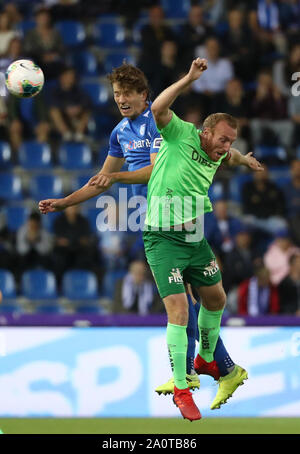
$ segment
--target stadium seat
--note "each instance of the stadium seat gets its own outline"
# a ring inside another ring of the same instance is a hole
[[[236,175],[232,177],[229,183],[229,199],[232,201],[239,203],[241,202],[241,197],[243,185],[247,182],[252,181],[253,177],[253,174],[249,173],[242,173]]]
[[[105,274],[102,285],[102,289],[101,294],[105,297],[112,299],[113,299],[117,281],[121,279],[126,275],[127,271],[125,270],[119,270],[115,271],[109,271]]]
[[[4,300],[5,299],[9,299],[16,298],[16,284],[14,276],[9,270],[1,269],[0,270],[0,288],[2,292]],[[1,309],[1,304],[0,307]]]
[[[287,155],[286,151],[283,147],[277,146],[273,146],[257,145],[254,150],[254,154],[257,159],[265,162],[270,164],[276,162],[285,162],[287,159]]]
[[[63,312],[63,310],[59,303],[57,299],[52,300],[52,302],[48,302],[44,303],[42,302],[34,306],[34,311],[35,313],[52,314],[58,314]]]
[[[3,301],[0,306],[0,313],[4,314],[5,313],[10,313],[21,312],[21,307],[16,300],[13,300],[9,301]]]
[[[42,225],[49,233],[53,233],[53,228],[55,220],[55,219],[61,215],[61,212],[52,212],[54,213],[49,213],[45,216],[42,216]]]
[[[55,26],[59,31],[61,35],[63,41],[66,47],[73,47],[78,46],[84,43],[86,38],[86,35],[84,27],[82,23],[78,21],[72,20],[64,20],[56,23]]]
[[[21,291],[23,296],[31,300],[51,300],[57,298],[57,288],[55,275],[50,271],[42,269],[36,269],[24,272],[21,279]]]
[[[90,175],[85,174],[77,176],[72,179],[72,191],[75,191],[79,189],[85,185],[94,174],[88,174]]]
[[[87,219],[88,219],[90,227],[93,233],[99,234],[99,230],[98,232],[97,227],[96,220],[97,222],[97,217],[102,210],[100,208],[90,207],[84,207],[83,210],[84,217],[85,215]]]
[[[36,26],[36,21],[33,19],[27,19],[20,21],[17,25],[17,30],[23,38],[28,31]]]
[[[104,61],[104,69],[106,73],[110,73],[113,69],[114,68],[121,66],[124,61],[129,64],[136,65],[136,60],[131,54],[124,52],[122,53],[108,53],[105,58]]]
[[[94,26],[93,34],[94,40],[96,45],[100,46],[102,48],[116,48],[120,49],[122,47],[126,47],[126,34],[124,26],[117,22],[111,21],[113,22],[104,22],[100,21],[102,22],[97,22]]]
[[[166,19],[174,19],[172,18],[182,19],[186,18],[190,9],[191,4],[191,0],[161,0],[161,5],[164,11]]]
[[[6,141],[1,141],[0,144],[0,169],[2,170],[11,168],[13,164],[12,161],[12,156],[11,149],[9,143],[5,142]]]
[[[23,196],[22,189],[22,181],[19,175],[17,175],[10,173],[1,172],[0,177],[0,199],[4,199],[6,201],[18,201],[22,200]]]
[[[62,293],[65,298],[75,301],[80,300],[95,300],[99,298],[99,293],[97,277],[93,272],[85,270],[72,270],[66,272],[63,277],[62,286]]]
[[[96,77],[99,75],[97,58],[96,58],[94,54],[89,51],[85,50],[82,50],[84,51],[74,53],[71,58],[72,62],[73,65],[79,75],[85,77]]]
[[[213,183],[210,187],[208,193],[209,197],[212,202],[216,202],[217,201],[226,198],[225,192],[224,190],[224,186],[221,182],[217,181],[218,182],[213,182]]]
[[[62,178],[56,175],[50,174],[39,174],[41,175],[36,175],[31,178],[29,187],[30,195],[36,201],[49,198],[59,198],[63,197],[63,183]]]
[[[110,92],[108,86],[105,84],[89,82],[85,82],[81,84],[82,89],[88,94],[91,100],[91,101],[95,107],[105,107],[108,103],[110,96]]]
[[[27,141],[22,144],[19,149],[18,154],[19,160],[19,164],[25,169],[31,170],[46,169],[52,168],[52,159],[51,150],[49,145],[33,141]]]
[[[83,143],[79,143],[67,142],[60,147],[58,155],[59,163],[64,169],[69,170],[75,170],[88,169],[93,166],[92,157],[92,152],[89,146]]]
[[[26,207],[18,205],[14,206],[15,205],[13,205],[5,207],[5,213],[6,223],[7,227],[10,232],[15,232],[23,225],[24,225],[29,215],[29,209]]]
[[[80,304],[76,305],[76,312],[78,313],[85,314],[83,313],[92,314],[99,314],[103,313],[103,308],[100,306],[98,301],[96,301],[95,304],[90,304],[90,302],[84,302]]]

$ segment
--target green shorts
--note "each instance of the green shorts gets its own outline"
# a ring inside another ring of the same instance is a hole
[[[210,286],[218,283],[221,279],[221,273],[217,264],[216,259],[207,241],[204,237],[199,241],[195,242],[186,242],[187,232],[183,231],[144,231],[143,237],[146,256],[157,286],[161,298],[174,294],[185,292],[184,282],[187,282],[196,287],[205,286]]]

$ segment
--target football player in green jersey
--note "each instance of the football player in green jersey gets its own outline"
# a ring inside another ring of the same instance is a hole
[[[219,335],[221,320],[226,300],[226,296],[222,285],[221,274],[214,255],[202,233],[201,227],[204,213],[213,210],[208,196],[208,191],[216,171],[223,161],[232,166],[244,165],[255,171],[263,170],[261,164],[249,153],[244,156],[231,146],[237,137],[237,121],[231,116],[225,113],[212,114],[205,119],[201,132],[192,124],[181,120],[169,107],[186,87],[199,78],[207,66],[206,60],[198,58],[193,61],[188,74],[164,90],[154,101],[151,108],[157,127],[163,138],[160,150],[153,166],[148,166],[133,172],[121,172],[101,176],[103,186],[108,186],[117,181],[127,183],[143,183],[148,181],[147,212],[143,237],[147,259],[155,279],[168,316],[167,341],[174,382],[174,402],[180,410],[183,417],[192,420],[201,419],[201,414],[194,402],[186,380],[186,366],[188,306],[183,281],[191,283],[201,297],[201,305],[198,318],[199,336],[199,353],[195,360],[195,370],[199,370],[203,360],[209,364],[214,360],[213,355]],[[247,372],[236,364],[232,372],[219,380],[219,390],[211,408],[219,408],[243,382],[247,377]]]

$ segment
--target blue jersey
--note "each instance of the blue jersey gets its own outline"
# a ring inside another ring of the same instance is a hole
[[[113,130],[110,137],[108,154],[115,157],[124,158],[128,164],[128,170],[133,171],[151,164],[150,154],[159,152],[160,144],[162,140],[160,134],[157,129],[151,110],[151,102],[148,106],[137,118],[133,120],[126,118],[122,119]],[[132,185],[132,195],[141,195],[147,198],[147,185],[143,184],[136,184]]]

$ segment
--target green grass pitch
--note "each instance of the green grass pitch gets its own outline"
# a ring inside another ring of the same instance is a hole
[[[200,434],[300,434],[300,418],[207,418],[192,423],[186,420],[174,418],[96,418],[4,418],[0,418],[0,428],[4,434]]]

